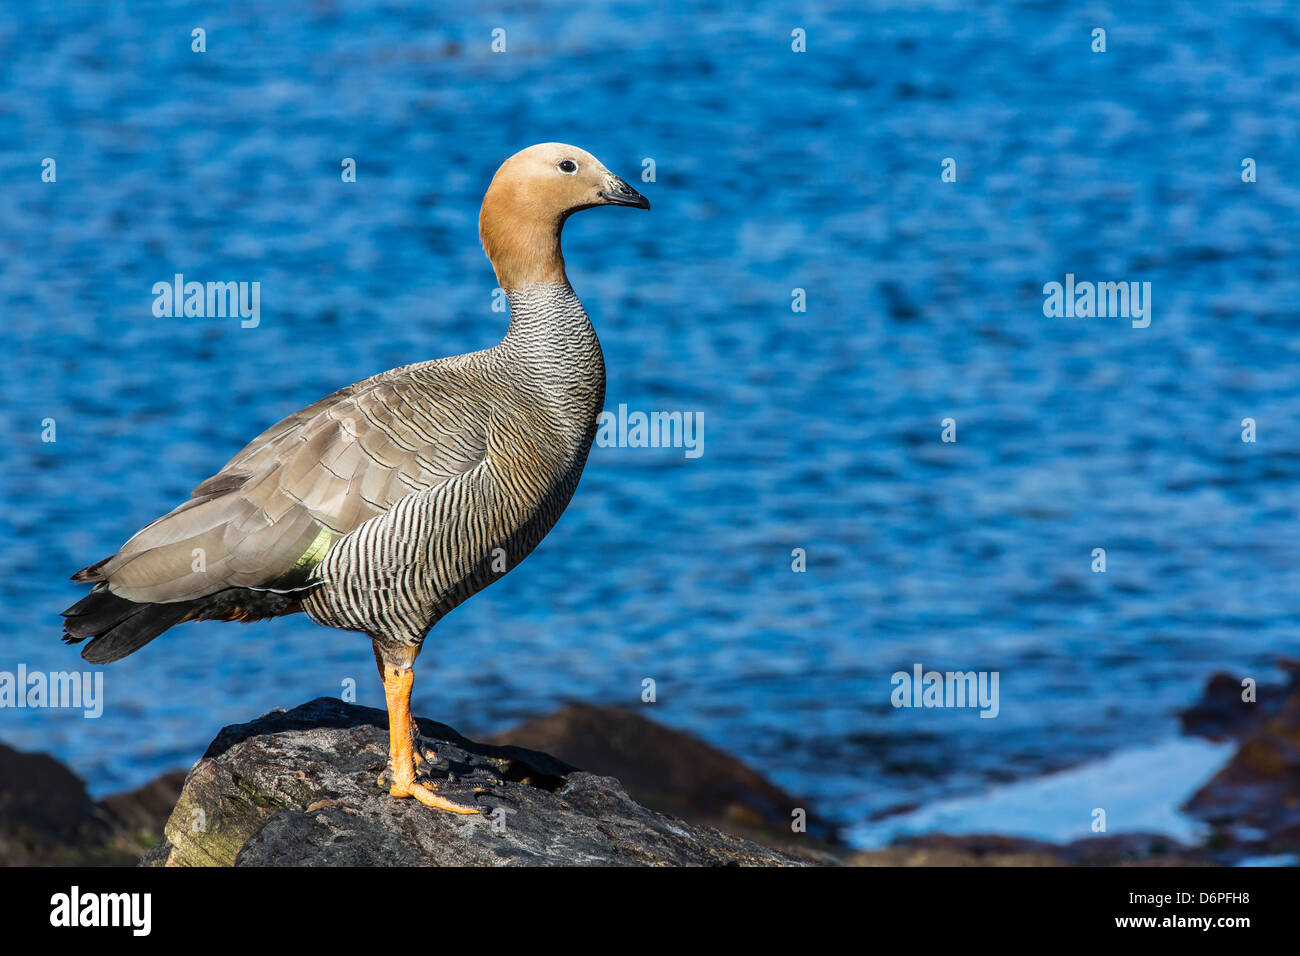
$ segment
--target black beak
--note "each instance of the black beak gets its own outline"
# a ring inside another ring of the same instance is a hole
[[[622,178],[614,177],[606,188],[600,195],[609,204],[621,205],[650,210],[649,200],[631,187]]]

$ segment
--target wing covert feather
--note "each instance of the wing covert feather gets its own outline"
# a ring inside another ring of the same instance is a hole
[[[168,602],[194,599],[231,587],[270,587],[300,566],[309,551],[317,562],[326,549],[319,548],[324,531],[330,544],[406,496],[462,476],[485,460],[491,411],[463,369],[426,364],[391,371],[340,390],[286,418],[243,448],[218,472],[195,488],[190,500],[137,533],[98,571],[115,594],[136,601]]]

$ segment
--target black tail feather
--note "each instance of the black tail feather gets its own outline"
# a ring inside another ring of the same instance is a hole
[[[95,638],[82,651],[82,657],[90,663],[103,664],[118,660],[134,652],[185,618],[193,609],[192,602],[164,604],[150,604],[133,602],[113,594],[106,589],[96,589],[64,612],[65,643],[77,643],[89,637]]]
[[[192,609],[189,603],[137,605],[142,609],[133,613],[120,623],[96,637],[82,650],[81,657],[92,664],[106,664],[120,659],[136,651],[184,619]]]
[[[310,587],[281,591],[246,588],[229,588],[201,598],[173,603],[144,603],[128,600],[112,593],[104,583],[100,583],[88,594],[64,612],[64,643],[74,644],[89,638],[95,638],[82,650],[82,657],[91,663],[102,664],[118,660],[136,651],[175,625],[190,620],[254,621],[302,611],[301,600]]]
[[[142,610],[146,605],[130,601],[113,594],[101,586],[90,593],[62,613],[64,617],[65,642],[72,643],[94,636],[121,623],[134,614]]]

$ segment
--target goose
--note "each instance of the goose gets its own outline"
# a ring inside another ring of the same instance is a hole
[[[427,807],[459,814],[479,811],[443,796],[425,774],[410,706],[414,664],[432,627],[447,613],[518,565],[550,531],[574,494],[594,437],[605,391],[604,360],[595,330],[566,276],[560,239],[564,223],[572,213],[597,206],[651,207],[648,200],[580,147],[547,142],[524,149],[502,163],[484,195],[479,218],[480,240],[510,307],[504,339],[490,349],[394,368],[338,390],[265,430],[193,491],[188,500],[136,533],[114,554],[77,572],[71,579],[94,587],[63,613],[66,644],[91,639],[81,652],[86,661],[103,665],[130,655],[175,625],[193,620],[254,621],[300,612],[319,624],[369,635],[385,692],[390,738],[388,771],[378,780],[394,798],[412,797]]]

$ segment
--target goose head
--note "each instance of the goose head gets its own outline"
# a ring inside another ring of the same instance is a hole
[[[563,258],[560,247],[560,233],[568,216],[580,210],[608,205],[650,209],[649,201],[585,150],[561,143],[543,143],[526,148],[507,159],[497,171],[485,195],[480,212],[479,227],[483,247],[496,272],[501,287],[509,290],[531,285],[565,281]]]

